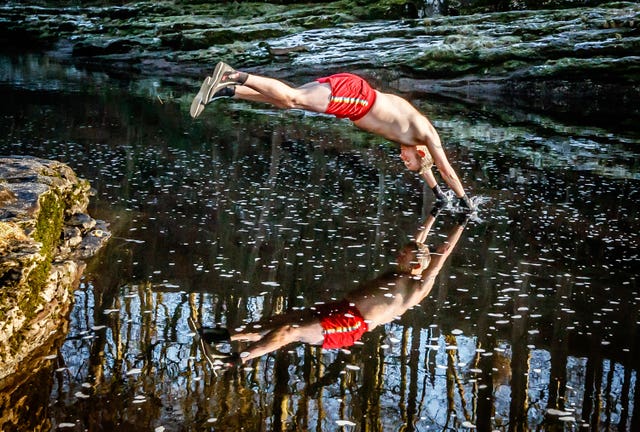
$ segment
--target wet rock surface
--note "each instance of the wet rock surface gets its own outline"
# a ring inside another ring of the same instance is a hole
[[[217,61],[224,60],[240,68],[274,75],[300,83],[324,73],[349,70],[365,74],[380,86],[398,88],[398,82],[411,84],[401,90],[437,93],[459,98],[516,98],[518,104],[559,105],[571,103],[577,94],[592,100],[603,101],[601,109],[632,105],[640,93],[638,51],[640,44],[640,4],[620,2],[590,8],[484,13],[456,17],[401,18],[403,12],[389,6],[377,7],[338,2],[306,5],[278,5],[262,3],[204,4],[169,2],[138,2],[127,6],[50,8],[9,4],[0,8],[0,38],[7,47],[48,49],[51,56],[62,61],[119,74],[137,73],[163,76],[164,80],[180,82],[193,78],[200,79]]]
[[[86,212],[91,188],[87,181],[78,178],[71,168],[62,163],[31,157],[2,157],[0,161],[0,314],[0,380],[20,370],[20,365],[51,338],[64,323],[59,319],[67,313],[72,302],[72,291],[76,286],[84,268],[83,260],[95,254],[111,236],[105,222],[92,219]]]

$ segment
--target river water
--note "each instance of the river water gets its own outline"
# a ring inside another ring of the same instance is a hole
[[[639,430],[640,422],[639,348],[640,300],[638,277],[640,234],[640,129],[618,128],[617,123],[585,124],[579,113],[568,113],[563,120],[507,107],[465,104],[418,95],[405,95],[432,119],[469,193],[484,200],[478,215],[460,228],[460,217],[450,208],[438,214],[426,240],[435,261],[452,233],[460,235],[437,273],[433,287],[418,304],[370,331],[348,349],[325,349],[296,341],[232,368],[209,364],[189,323],[190,317],[205,326],[221,325],[233,332],[287,311],[300,312],[322,302],[341,299],[396,267],[402,247],[417,236],[433,205],[432,193],[401,164],[396,147],[331,117],[230,101],[215,102],[196,122],[187,115],[190,100],[199,83],[168,84],[161,78],[125,82],[106,75],[59,66],[39,57],[3,58],[0,73],[0,154],[31,155],[66,162],[96,190],[89,213],[110,223],[113,236],[106,248],[90,261],[77,290],[67,332],[39,370],[19,388],[6,390],[12,401],[4,405],[5,430],[133,431],[394,430],[600,430]],[[247,342],[234,342],[219,349],[247,350]]]

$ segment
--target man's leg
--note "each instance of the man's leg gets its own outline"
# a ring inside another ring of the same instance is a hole
[[[291,87],[283,82],[275,79],[252,74],[248,74],[244,85],[239,85],[235,87],[235,97],[241,99],[268,103],[284,109],[302,109],[310,111],[324,113],[327,108],[331,94],[331,90],[329,84],[322,84],[315,82],[311,82],[297,88]],[[235,78],[232,73],[231,78]]]
[[[246,78],[246,74],[240,74],[236,81],[229,79],[229,75],[233,72],[237,72],[233,68],[223,62],[219,62],[216,66],[211,76],[207,76],[204,80],[198,92],[191,103],[190,111],[190,115],[194,118],[198,117],[217,92],[235,84],[242,84]]]
[[[321,344],[323,340],[323,330],[321,325],[319,319],[315,318],[307,322],[298,324],[284,324],[275,328],[269,332],[260,339],[252,343],[245,349],[240,354],[241,361],[244,363],[251,359],[264,355],[289,344],[293,342],[300,342],[314,344]]]
[[[252,323],[248,324],[246,328],[230,336],[232,341],[257,341],[274,329],[286,325],[297,325],[313,320],[315,316],[313,312],[309,309],[291,310],[284,313],[271,316]]]

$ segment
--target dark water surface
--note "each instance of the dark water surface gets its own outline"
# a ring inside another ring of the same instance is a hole
[[[123,83],[100,74],[59,67],[36,57],[0,61],[0,154],[32,155],[66,162],[97,190],[90,209],[92,216],[109,221],[114,236],[104,251],[91,260],[76,294],[68,332],[42,368],[12,393],[11,400],[27,400],[26,404],[7,403],[1,408],[18,419],[12,430],[126,431],[417,430],[640,430],[639,371],[640,129],[620,131],[616,125],[583,125],[578,113],[562,120],[500,107],[470,106],[419,96],[412,101],[432,117],[453,163],[471,194],[489,199],[476,219],[469,222],[426,299],[389,323],[376,328],[347,350],[328,350],[297,342],[231,369],[213,367],[203,358],[187,318],[236,329],[263,318],[339,298],[395,266],[399,249],[414,237],[433,205],[431,193],[413,174],[406,172],[394,146],[333,118],[229,101],[217,102],[194,122],[187,111],[196,83],[169,86],[161,79]],[[444,210],[436,220],[426,243],[439,246],[456,226],[456,214]]]

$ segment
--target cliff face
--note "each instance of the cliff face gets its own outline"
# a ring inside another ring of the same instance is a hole
[[[78,282],[84,268],[83,260],[95,254],[110,236],[104,222],[95,220],[86,214],[90,193],[90,186],[88,182],[77,177],[70,167],[59,162],[29,157],[2,157],[0,161],[0,381],[22,369],[24,361],[36,356],[40,349],[66,325],[62,319],[67,314],[72,302],[72,293]]]

